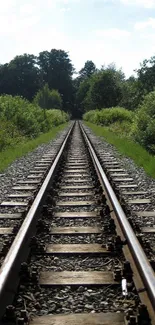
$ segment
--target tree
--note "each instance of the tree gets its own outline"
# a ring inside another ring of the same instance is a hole
[[[91,61],[87,60],[89,61],[86,61],[84,67],[79,71],[80,79],[83,80],[90,77],[91,75],[95,73],[96,69],[96,68],[95,64]]]
[[[37,93],[34,99],[34,103],[44,109],[50,109],[54,108],[57,109],[61,109],[62,105],[62,100],[60,95],[58,91],[53,89],[54,90],[50,90],[47,83],[45,86],[37,92]]]
[[[39,70],[36,64],[36,57],[33,55],[28,54],[24,54],[24,55],[17,56],[7,64],[3,65],[0,66],[0,93],[3,94],[19,95],[29,100],[32,100],[36,92],[38,91],[39,87]]]
[[[91,80],[91,84],[88,95],[91,99],[93,105],[92,109],[95,108],[99,109],[104,108],[112,107],[113,106],[117,106],[121,98],[121,88],[119,83],[115,77],[115,73],[109,70],[105,70],[105,71],[95,74]]]
[[[143,99],[143,92],[141,88],[141,84],[139,80],[133,76],[131,76],[131,77],[123,82],[121,86],[122,93],[122,97],[120,101],[119,105],[126,108],[127,109],[131,110],[135,110]]]
[[[72,79],[72,75],[74,71],[74,69],[70,59],[69,58],[68,53],[62,50],[60,50],[52,49],[50,52],[46,51],[39,53],[38,62],[38,63],[40,67],[40,76],[43,84],[44,83],[48,83],[50,89],[57,89],[59,92],[62,98],[63,104],[63,108],[66,110],[72,110],[74,99],[74,91]]]
[[[155,55],[148,60],[144,60],[142,64],[140,64],[140,69],[137,69],[136,71],[138,75],[138,79],[141,85],[141,91],[143,91],[143,95],[147,94],[149,92],[153,91],[155,88]]]

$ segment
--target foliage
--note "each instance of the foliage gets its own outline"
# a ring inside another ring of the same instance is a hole
[[[155,91],[153,91],[146,95],[141,105],[139,106],[133,127],[133,136],[137,142],[138,142],[146,148],[149,152],[154,153],[155,153]]]
[[[129,79],[124,81],[121,85],[122,98],[121,99],[119,103],[119,105],[124,107],[127,109],[132,110],[136,110],[136,109],[142,100],[143,98],[143,94],[140,81],[135,78],[136,77],[131,76]]]
[[[24,139],[24,137],[22,137],[17,128],[11,121],[8,121],[4,118],[0,120],[0,151],[4,150],[4,148],[14,145],[19,142],[23,141]]]
[[[72,110],[74,97],[74,90],[72,81],[72,77],[74,70],[73,66],[67,52],[60,50],[52,49],[50,52],[46,51],[39,53],[38,60],[38,64],[40,68],[40,76],[42,80],[42,84],[47,83],[50,89],[57,89],[62,97],[64,110]]]
[[[82,80],[86,78],[88,78],[93,74],[95,73],[96,69],[96,68],[95,64],[91,61],[87,60],[89,61],[86,61],[84,66],[79,72],[80,76]]]
[[[0,150],[4,149],[5,147],[13,145],[20,141],[24,141],[26,137],[27,138],[33,138],[37,137],[41,133],[49,131],[53,126],[56,126],[67,121],[69,117],[66,113],[59,110],[53,109],[55,110],[49,110],[45,115],[43,110],[38,106],[33,105],[26,100],[18,96],[5,95],[0,97]]]
[[[136,71],[138,75],[138,79],[141,83],[141,87],[143,91],[144,95],[145,94],[154,90],[155,84],[155,56],[154,56],[149,59],[145,59],[141,65],[140,64],[140,69],[137,69]]]
[[[116,70],[115,65],[111,65],[106,68],[102,67],[100,71],[95,70],[93,74],[88,78],[84,79],[80,84],[77,91],[76,96],[76,101],[79,106],[83,111],[87,111],[93,109],[100,109],[103,107],[110,107],[118,105],[121,99],[122,90],[121,85],[124,79],[124,75],[121,70]]]
[[[50,90],[48,86],[48,84],[45,84],[43,88],[38,91],[34,99],[34,104],[40,106],[42,108],[46,109],[50,109],[54,108],[57,109],[61,109],[62,105],[62,100],[60,95],[58,91],[53,89],[54,90]]]
[[[16,159],[25,155],[33,150],[39,145],[43,143],[46,143],[50,141],[56,136],[58,132],[62,130],[63,128],[67,126],[67,123],[54,127],[47,133],[42,134],[38,137],[34,139],[24,139],[26,140],[22,142],[22,146],[21,143],[21,142],[16,143],[15,142],[13,146],[6,148],[5,146],[5,150],[1,151],[0,152],[0,172],[1,172],[10,164]]]
[[[107,108],[100,110],[93,110],[86,113],[83,115],[84,120],[97,124],[98,125],[110,126],[109,125],[117,122],[121,123],[125,121],[131,123],[133,119],[133,114],[132,112],[120,107],[113,107],[111,108]]]
[[[0,66],[0,94],[9,94],[15,96],[21,96],[28,100],[32,101],[38,91],[47,83],[50,89],[54,89],[58,91],[61,95],[63,103],[63,109],[67,111],[72,110],[74,99],[74,88],[73,84],[72,77],[74,70],[73,66],[67,52],[60,50],[52,49],[50,52],[46,51],[41,52],[38,57],[30,54],[26,54],[17,56],[12,60],[10,62]],[[57,95],[53,94],[53,99]]]
[[[19,95],[29,100],[32,100],[34,95],[37,91],[39,88],[40,81],[39,78],[39,69],[36,64],[36,56],[29,54],[25,54],[23,55],[17,56],[7,64],[1,65],[0,68],[0,94],[4,94]]]

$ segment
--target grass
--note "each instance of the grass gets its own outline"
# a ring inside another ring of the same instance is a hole
[[[21,143],[13,147],[8,148],[1,152],[0,153],[0,172],[2,172],[14,161],[18,158],[19,158],[34,150],[35,148],[41,144],[46,143],[47,143],[51,140],[56,137],[57,133],[64,129],[68,124],[69,123],[65,123],[56,127],[55,127],[47,133],[43,134],[42,134],[38,137],[34,139],[27,141],[26,142],[21,144]]]
[[[133,159],[137,166],[143,167],[143,168],[147,174],[153,178],[155,178],[155,156],[153,156],[146,151],[143,147],[131,140],[130,140],[124,136],[117,136],[119,135],[107,129],[108,128],[98,126],[89,122],[85,122],[86,125],[92,129],[94,133],[98,136],[104,137],[105,140],[109,143],[115,146],[121,154],[131,158],[132,159]]]

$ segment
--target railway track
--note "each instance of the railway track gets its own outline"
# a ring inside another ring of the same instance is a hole
[[[24,182],[13,188],[17,192],[10,195],[10,200],[15,197],[16,201],[5,201],[1,203],[2,214],[1,218],[15,220],[21,216],[21,212],[15,210],[25,208],[23,225],[16,225],[14,231],[19,230],[10,248],[6,257],[4,255],[8,248],[8,239],[13,230],[10,226],[0,231],[7,234],[6,242],[3,246],[1,257],[2,261],[0,280],[0,302],[1,306],[0,315],[2,324],[30,324],[34,325],[45,324],[69,324],[78,323],[94,325],[129,324],[155,324],[155,281],[154,272],[149,262],[154,253],[149,251],[149,259],[146,257],[148,250],[142,248],[139,235],[135,234],[132,227],[138,229],[131,221],[129,207],[122,198],[117,190],[116,196],[102,168],[100,161],[104,162],[107,171],[114,186],[114,179],[124,185],[123,189],[129,189],[134,193],[135,185],[108,152],[100,153],[99,160],[83,126],[76,122],[70,129],[58,153],[50,167],[51,154],[46,155]],[[39,191],[35,186],[44,170],[44,177],[43,183]],[[5,208],[10,206],[16,209],[8,216],[5,212]],[[32,191],[32,186],[37,195],[34,199],[27,191]],[[30,197],[29,204],[22,199]],[[123,210],[118,200],[117,196],[121,200]],[[149,202],[141,201],[141,205]]]

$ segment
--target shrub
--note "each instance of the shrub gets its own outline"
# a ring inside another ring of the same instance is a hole
[[[58,126],[58,125],[66,122],[69,118],[68,114],[57,109],[51,110],[44,110],[38,106],[30,103],[26,100],[18,96],[5,95],[0,97],[0,151],[7,146],[11,145],[15,143],[20,139],[31,138],[36,138],[40,133],[44,133],[50,130],[54,126]]]
[[[151,153],[155,153],[155,91],[152,92],[146,95],[142,103],[138,108],[138,109],[133,126],[132,132],[133,138],[149,151]]]
[[[56,90],[55,89],[51,90],[49,89],[48,84],[45,84],[45,86],[37,92],[37,93],[34,99],[34,104],[40,106],[41,108],[48,109],[53,109],[51,108],[57,109],[61,109],[62,105],[62,101],[60,93]]]
[[[110,108],[106,108],[101,110],[93,110],[88,112],[84,114],[83,118],[87,121],[100,125],[108,126],[116,122],[120,122],[127,121],[130,123],[132,122],[134,116],[132,112],[120,107],[114,107]]]
[[[23,141],[24,139],[19,132],[14,124],[9,121],[8,121],[3,118],[3,119],[0,120],[0,151],[1,151],[7,147],[12,146],[19,142]]]

